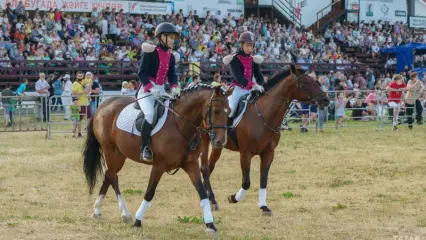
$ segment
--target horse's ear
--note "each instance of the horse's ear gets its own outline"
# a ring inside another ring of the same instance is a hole
[[[297,71],[298,72],[295,64],[292,63],[290,66],[290,69],[291,73],[297,75]]]

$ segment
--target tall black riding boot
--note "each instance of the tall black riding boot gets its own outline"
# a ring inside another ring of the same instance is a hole
[[[141,140],[141,148],[140,159],[144,161],[151,162],[153,161],[153,156],[152,152],[150,148],[150,140],[152,128],[152,125],[146,121],[144,121],[142,125]]]

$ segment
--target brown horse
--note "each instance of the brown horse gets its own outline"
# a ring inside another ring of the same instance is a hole
[[[227,141],[226,127],[227,123],[227,114],[229,110],[227,96],[220,87],[215,87],[201,84],[191,88],[183,90],[179,98],[173,102],[163,128],[151,138],[151,144],[154,157],[149,181],[143,201],[136,214],[133,227],[140,227],[142,222],[144,213],[151,204],[157,186],[163,174],[174,169],[181,168],[188,174],[200,197],[203,210],[205,223],[207,227],[206,232],[214,236],[216,232],[206,190],[202,184],[198,160],[200,151],[201,132],[206,132],[212,139],[213,147],[222,147]],[[102,156],[107,168],[104,178],[95,206],[93,217],[97,218],[101,217],[101,206],[110,184],[114,189],[122,215],[123,220],[127,222],[133,219],[120,192],[117,173],[121,170],[127,158],[140,163],[140,137],[116,128],[116,122],[121,110],[135,100],[129,98],[117,97],[108,99],[100,106],[88,126],[88,134],[83,155],[84,159],[84,171],[89,188],[91,194],[97,180],[97,174],[101,172],[103,163]],[[198,128],[203,120],[208,123],[207,130]]]
[[[233,130],[235,134],[228,133],[230,139],[225,147],[230,150],[240,152],[240,160],[243,178],[242,181],[242,187],[237,194],[230,195],[227,200],[231,203],[236,203],[242,200],[247,191],[250,187],[250,173],[251,159],[256,155],[260,155],[261,161],[261,170],[259,197],[259,206],[265,215],[271,215],[272,211],[266,206],[266,192],[268,177],[268,173],[274,158],[274,152],[280,140],[280,126],[292,100],[307,101],[318,104],[322,107],[328,105],[329,100],[326,94],[321,89],[319,84],[308,75],[300,72],[292,65],[289,70],[282,71],[274,76],[264,85],[265,93],[248,105],[245,114],[237,127]],[[214,147],[208,160],[209,143],[209,139],[203,136],[201,160],[202,164],[201,170],[203,175],[205,187],[208,191],[213,210],[218,210],[219,208],[212,189],[209,178],[215,167],[215,165],[221,155],[222,149]],[[237,139],[232,140],[232,135]]]

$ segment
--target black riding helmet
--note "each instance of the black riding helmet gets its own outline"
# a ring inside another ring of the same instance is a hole
[[[155,37],[157,37],[157,38],[161,36],[161,34],[174,34],[179,35],[179,34],[176,28],[173,24],[169,23],[162,23],[158,25],[155,31]]]
[[[155,34],[154,34],[156,38],[160,40],[161,44],[167,46],[167,43],[163,43],[161,40],[161,35],[164,34],[174,34],[177,36],[179,36],[179,34],[176,28],[173,24],[169,23],[165,22],[167,23],[163,23],[159,24],[155,30]]]
[[[255,44],[256,42],[255,36],[252,32],[248,31],[246,31],[242,33],[239,38],[239,42],[242,44],[243,43]]]

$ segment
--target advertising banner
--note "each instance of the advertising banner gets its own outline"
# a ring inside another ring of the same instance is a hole
[[[407,1],[402,0],[360,0],[360,13],[359,20],[362,21],[368,22],[381,20],[384,21],[397,22],[395,21],[407,23]]]
[[[205,17],[207,11],[210,11],[212,16],[216,15],[217,11],[221,10],[221,16],[226,17],[230,12],[233,17],[240,17],[241,14],[244,14],[244,0],[208,0],[203,1],[197,0],[174,0],[173,3],[175,12],[177,12],[181,9],[183,10],[183,14],[186,15],[191,11],[196,10],[199,17]]]
[[[426,17],[412,16],[410,16],[409,19],[409,27],[412,28],[422,29],[426,29]]]
[[[51,8],[53,9],[57,8],[62,10],[60,11],[71,12],[91,12],[95,8],[100,9],[104,9],[108,7],[117,11],[121,9],[126,13],[138,14],[142,14],[146,13],[151,14],[171,14],[171,3],[157,3],[134,1],[121,1],[99,0],[30,0],[22,0],[26,10],[33,10],[38,9],[42,11],[47,11]],[[12,9],[16,8],[20,0],[0,0],[0,7],[4,9],[7,3],[11,3]]]

